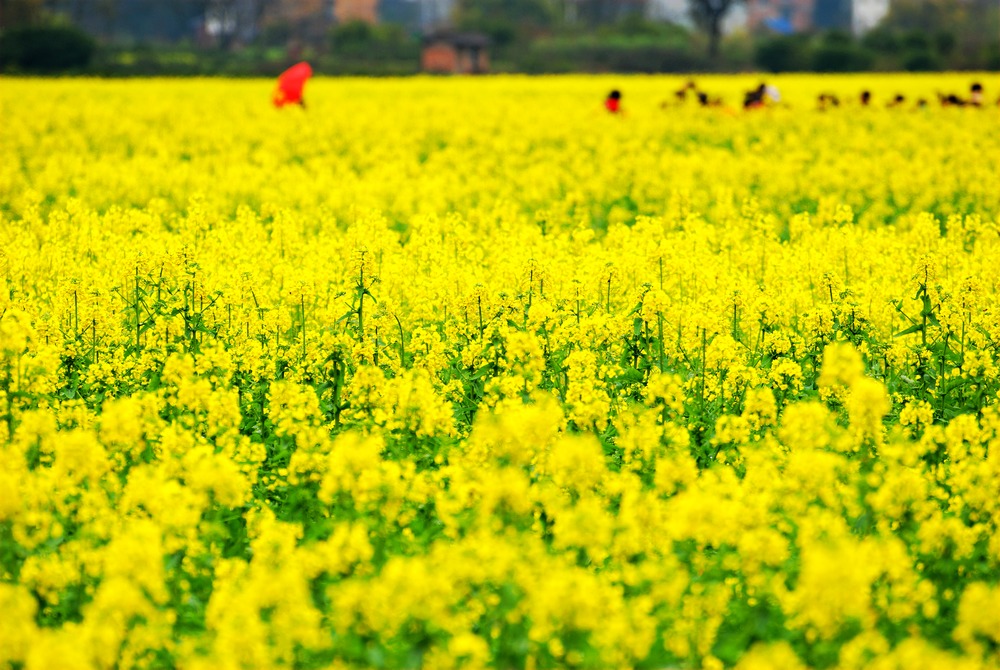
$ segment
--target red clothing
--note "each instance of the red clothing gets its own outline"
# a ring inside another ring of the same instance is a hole
[[[620,110],[620,99],[610,97],[605,100],[605,106],[608,111],[612,113],[618,113]]]
[[[274,106],[281,107],[287,104],[302,104],[303,87],[312,74],[312,70],[309,64],[305,62],[301,62],[288,69],[279,76],[277,88],[273,95]]]

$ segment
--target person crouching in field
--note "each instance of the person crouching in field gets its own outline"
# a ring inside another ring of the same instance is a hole
[[[721,97],[715,96],[711,96],[705,91],[699,90],[694,80],[688,80],[684,86],[674,92],[674,96],[677,106],[683,106],[687,99],[688,92],[691,92],[699,105],[704,108],[713,107],[722,107],[724,103]],[[661,109],[667,109],[670,105],[669,99],[661,103]]]
[[[966,102],[957,95],[953,93],[949,94],[943,94],[939,92],[938,95],[939,102],[942,107],[958,107],[965,106]]]
[[[293,104],[298,105],[304,109],[306,105],[304,99],[304,87],[306,83],[313,74],[311,66],[305,62],[301,62],[284,71],[278,78],[277,87],[272,96],[272,103],[279,108]]]
[[[968,103],[973,106],[979,107],[982,106],[984,98],[983,89],[982,85],[977,81],[970,86],[970,95]]]
[[[745,93],[743,107],[748,110],[763,107],[766,93],[766,89],[765,84],[761,83],[758,87]]]
[[[621,107],[621,100],[622,96],[619,90],[615,89],[610,92],[605,100],[604,105],[608,112],[615,114],[623,113]]]
[[[780,94],[775,86],[769,86],[762,82],[758,87],[745,93],[743,105],[745,110],[763,108],[770,102],[776,103],[780,102]]]
[[[697,94],[697,88],[695,82],[692,80],[688,80],[684,86],[673,93],[678,104],[684,103],[687,97],[688,90],[696,94]]]
[[[698,102],[701,107],[723,107],[723,101],[721,97],[711,97],[706,93],[702,91],[696,93]]]
[[[817,99],[817,109],[820,111],[824,111],[830,107],[840,107],[840,100],[836,95],[828,93],[821,93]]]

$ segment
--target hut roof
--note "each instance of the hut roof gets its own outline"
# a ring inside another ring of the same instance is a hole
[[[487,35],[481,33],[469,32],[443,31],[437,31],[432,33],[426,34],[423,38],[423,42],[425,46],[435,43],[445,43],[457,48],[484,48],[490,45],[491,41]]]

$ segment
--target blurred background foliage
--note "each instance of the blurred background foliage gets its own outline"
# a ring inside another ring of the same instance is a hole
[[[1000,4],[994,0],[888,0],[880,21],[862,30],[849,23],[826,29],[813,25],[786,29],[745,19],[771,0],[0,0],[0,70],[7,74],[83,74],[109,76],[189,75],[264,76],[276,74],[296,60],[309,59],[324,74],[402,75],[420,72],[420,53],[428,35],[442,30],[478,33],[489,37],[491,70],[501,72],[738,72],[742,71],[805,72],[980,70],[1000,70]],[[817,4],[851,0],[802,0]],[[661,10],[668,5],[675,9],[672,15]]]

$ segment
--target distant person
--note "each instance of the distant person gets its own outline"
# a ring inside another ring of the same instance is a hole
[[[863,106],[869,106],[871,101],[871,92],[868,90],[863,90],[860,96],[860,104]]]
[[[927,107],[928,103],[926,99],[925,98],[921,98],[917,100],[916,105],[917,107],[922,109]]]
[[[703,107],[720,107],[724,105],[721,97],[711,97],[705,92],[701,91],[697,91],[696,95],[700,106]]]
[[[700,107],[720,107],[724,105],[721,97],[715,97],[711,96],[706,92],[699,90],[694,80],[688,80],[682,87],[674,92],[675,104],[679,106],[683,106],[687,99],[688,92],[691,92],[698,103]],[[661,103],[661,108],[665,109],[671,106],[668,100]]]
[[[778,103],[782,99],[779,90],[774,86],[762,82],[758,87],[746,93],[744,97],[744,101],[743,105],[744,109],[755,109],[765,107],[769,102]]]
[[[698,92],[694,80],[688,80],[688,82],[681,88],[674,92],[675,97],[678,103],[683,103],[686,99],[688,91]]]
[[[767,86],[762,82],[758,87],[745,93],[743,105],[744,109],[757,109],[765,106],[765,104],[767,93]]]
[[[969,104],[973,106],[979,107],[983,105],[984,97],[983,86],[978,82],[974,82],[970,88],[970,93]]]
[[[939,92],[938,95],[939,102],[942,107],[949,107],[953,106],[960,107],[966,105],[966,101],[963,100],[955,94],[951,93],[946,95]]]
[[[887,104],[887,107],[892,108],[902,106],[905,102],[905,97],[901,94],[897,94],[893,97],[892,101]]]
[[[817,97],[817,107],[820,111],[824,111],[829,107],[839,107],[840,103],[839,99],[835,94],[823,93]]]
[[[622,113],[621,106],[622,93],[616,89],[610,92],[604,102],[605,107],[610,113],[615,114]]]
[[[313,73],[310,65],[305,62],[301,62],[284,71],[278,78],[277,87],[272,98],[273,104],[278,108],[291,104],[296,104],[304,108],[306,107],[304,99],[304,86]]]

